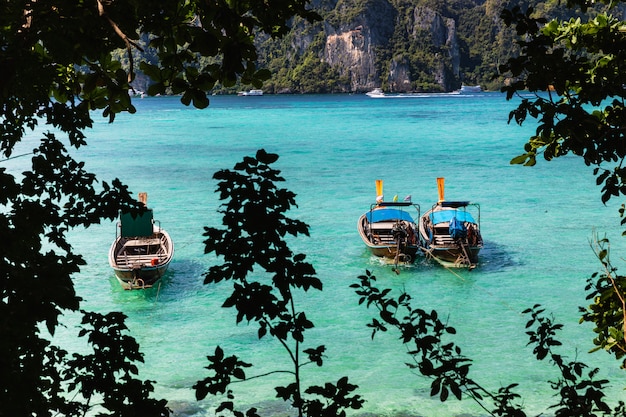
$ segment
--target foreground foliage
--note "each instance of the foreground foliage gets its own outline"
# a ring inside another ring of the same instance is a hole
[[[521,37],[521,54],[500,67],[501,73],[510,77],[511,83],[503,89],[509,99],[522,92],[532,92],[534,97],[523,96],[518,107],[511,112],[509,119],[521,125],[529,117],[537,119],[539,123],[536,132],[523,147],[525,152],[512,160],[513,164],[535,165],[540,154],[547,162],[566,155],[574,155],[582,158],[587,166],[593,166],[597,184],[601,187],[601,199],[605,204],[612,198],[626,195],[626,146],[626,88],[626,75],[622,69],[626,58],[626,39],[625,22],[619,18],[619,11],[612,8],[623,2],[605,0],[598,2],[607,6],[598,10],[596,2],[581,0],[568,0],[568,7],[579,7],[584,12],[596,6],[596,13],[569,19],[548,21],[534,16],[532,8],[524,9],[518,7],[504,11],[502,16],[507,23],[514,26]],[[593,274],[586,289],[591,291],[588,297],[594,303],[583,311],[583,320],[593,322],[596,327],[598,349],[603,349],[621,359],[626,351],[625,312],[626,280],[608,260],[608,239],[595,239],[596,253],[604,268],[603,275]],[[626,223],[625,209],[623,204],[620,210],[622,227]]]
[[[267,2],[136,1],[113,2],[98,0],[85,2],[63,1],[12,1],[0,3],[0,164],[8,158],[31,158],[31,165],[22,172],[10,172],[0,165],[0,390],[0,416],[79,416],[95,407],[101,415],[169,415],[164,401],[149,399],[153,384],[134,379],[136,362],[143,360],[132,339],[125,335],[124,315],[105,315],[83,312],[83,336],[88,334],[94,353],[75,357],[49,341],[59,326],[59,315],[81,309],[71,277],[86,263],[68,242],[67,233],[71,228],[86,227],[116,217],[120,209],[136,212],[140,209],[121,180],[101,182],[70,154],[88,143],[85,131],[92,127],[92,111],[99,111],[112,122],[118,112],[136,112],[128,92],[138,63],[133,61],[133,49],[139,47],[139,33],[151,33],[150,45],[157,53],[155,61],[141,63],[142,71],[153,78],[152,94],[167,92],[180,94],[182,103],[204,108],[209,104],[206,94],[217,82],[229,86],[238,78],[258,86],[269,73],[257,70],[253,31],[260,31],[276,37],[288,31],[287,21],[296,14],[308,19],[316,16],[305,9],[306,0],[271,0]],[[115,58],[120,47],[126,51],[127,66]],[[16,146],[27,138],[26,151],[16,154]],[[212,65],[202,65],[202,56],[216,58]]]
[[[283,372],[294,378],[288,385],[276,387],[276,396],[291,404],[300,417],[345,416],[345,409],[359,409],[363,402],[359,396],[351,393],[358,387],[349,383],[347,377],[340,377],[336,383],[327,383],[323,386],[304,387],[301,375],[301,367],[311,364],[322,366],[325,346],[303,348],[305,331],[315,327],[304,312],[297,309],[296,291],[322,290],[322,282],[316,277],[314,267],[305,261],[305,254],[293,254],[284,240],[286,236],[310,235],[308,226],[300,221],[288,218],[283,214],[295,205],[295,194],[285,189],[278,189],[274,183],[285,180],[270,165],[278,160],[278,155],[259,150],[255,157],[246,157],[231,170],[218,171],[213,177],[219,181],[217,190],[222,201],[223,229],[205,227],[205,253],[214,253],[223,258],[224,264],[212,266],[205,276],[205,285],[231,279],[234,289],[222,306],[235,308],[237,324],[244,320],[258,324],[258,339],[271,335],[284,349],[290,368],[273,370],[266,376]],[[230,386],[231,382],[254,379],[246,375],[245,368],[252,367],[235,356],[227,356],[219,345],[213,355],[208,356],[210,375],[195,385],[197,399],[203,399],[208,394],[227,394],[217,411],[227,410],[241,417],[244,413],[235,409],[234,396]],[[256,409],[250,409],[244,415],[256,416]]]
[[[593,274],[588,280],[586,288],[588,292],[586,300],[592,300],[592,304],[585,308],[580,308],[582,315],[581,322],[585,321],[595,323],[594,331],[597,335],[593,342],[597,347],[591,351],[603,350],[615,356],[616,359],[621,360],[621,368],[626,370],[626,294],[624,290],[626,286],[626,276],[619,275],[616,268],[610,260],[610,244],[608,239],[596,237],[593,242],[593,248],[603,267],[602,272]]]
[[[534,166],[539,154],[547,161],[570,154],[582,157],[587,165],[596,167],[594,171],[598,184],[602,186],[602,201],[606,202],[612,197],[626,194],[626,171],[623,166],[626,152],[623,146],[625,139],[624,127],[626,74],[621,70],[626,57],[626,33],[623,29],[625,23],[606,10],[584,21],[584,16],[563,21],[555,19],[550,21],[533,16],[533,8],[525,10],[517,7],[502,14],[508,24],[514,25],[520,38],[521,54],[500,67],[500,72],[511,78],[511,83],[503,89],[509,99],[519,92],[534,92],[533,98],[522,97],[521,103],[510,115],[510,120],[521,124],[529,117],[538,119],[539,123],[536,134],[530,138],[524,148],[525,153],[513,159],[512,163]],[[594,3],[581,0],[567,2],[585,10]],[[607,0],[603,3],[614,5]]]
[[[368,271],[359,278],[359,283],[350,285],[359,297],[359,303],[377,309],[378,315],[368,325],[372,330],[372,339],[377,333],[395,329],[398,333],[398,339],[407,346],[407,352],[413,361],[406,365],[431,380],[431,396],[438,396],[441,401],[447,401],[452,396],[460,401],[464,395],[469,397],[491,416],[525,417],[521,396],[514,391],[518,384],[514,382],[501,388],[496,392],[490,392],[470,376],[471,359],[462,355],[461,348],[448,339],[457,332],[454,328],[440,319],[437,311],[428,312],[414,305],[414,299],[410,294],[403,292],[397,298],[391,297],[392,289],[379,289],[376,285],[376,277]],[[560,378],[546,383],[555,393],[558,403],[546,407],[557,416],[565,417],[607,415],[626,417],[625,403],[619,400],[613,410],[606,401],[604,391],[610,381],[596,379],[599,369],[591,369],[581,361],[569,361],[555,350],[562,343],[556,338],[557,332],[564,326],[554,322],[538,304],[522,313],[530,315],[526,327],[529,338],[528,345],[533,347],[533,353],[538,361],[550,360],[550,364],[558,369]]]

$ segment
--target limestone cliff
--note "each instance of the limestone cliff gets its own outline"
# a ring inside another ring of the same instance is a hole
[[[322,57],[322,61],[337,69],[341,75],[348,78],[351,91],[369,90],[376,87],[380,87],[380,72],[376,65],[379,59],[377,52],[387,47],[393,34],[397,11],[387,0],[371,0],[366,2],[363,8],[351,18],[345,19],[347,12],[339,5],[336,13],[344,17],[337,22],[331,19],[327,20],[325,26],[326,40]]]
[[[453,19],[441,16],[438,12],[426,7],[415,6],[405,27],[398,25],[394,7],[386,0],[375,0],[368,3],[362,13],[355,16],[351,22],[339,28],[326,27],[327,36],[322,60],[333,67],[339,68],[340,73],[349,78],[351,91],[365,91],[385,84],[389,91],[405,92],[417,90],[412,75],[410,59],[404,54],[395,54],[389,61],[384,61],[383,53],[388,47],[394,34],[402,36],[410,43],[420,43],[420,37],[430,38],[433,50],[440,51],[434,58],[434,66],[429,70],[435,83],[445,91],[454,88],[459,76],[460,56],[455,23]]]
[[[326,43],[324,51],[324,61],[333,67],[339,68],[341,74],[350,78],[350,91],[357,91],[365,89],[372,89],[380,84],[377,70],[376,69],[376,58],[369,28],[365,26],[360,25],[353,29],[342,33],[328,35],[326,39]]]
[[[472,0],[441,2],[425,0],[315,0],[311,4],[323,16],[323,21],[315,24],[295,22],[293,31],[283,40],[271,45],[263,43],[260,62],[278,75],[267,84],[268,92],[364,92],[380,86],[390,92],[451,91],[460,88],[462,82],[476,84],[490,78],[495,64],[483,61],[484,56],[476,56],[474,51],[489,51],[487,58],[496,62],[512,52],[508,41],[508,51],[501,47],[507,40],[496,25],[502,0]]]

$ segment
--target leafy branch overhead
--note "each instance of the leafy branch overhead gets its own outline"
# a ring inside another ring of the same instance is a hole
[[[223,259],[223,263],[211,266],[205,276],[205,285],[232,280],[234,288],[222,306],[236,309],[236,323],[244,321],[257,323],[259,340],[268,335],[276,339],[285,351],[290,365],[287,369],[277,369],[263,375],[247,376],[243,369],[253,366],[234,356],[226,356],[222,348],[218,346],[214,355],[208,356],[210,375],[194,385],[197,399],[203,399],[209,394],[215,395],[224,394],[227,398],[220,404],[219,411],[228,410],[238,416],[244,415],[234,409],[234,394],[230,387],[231,382],[248,380],[279,373],[290,375],[294,380],[289,385],[276,387],[276,396],[292,405],[300,416],[343,416],[348,408],[359,409],[363,402],[359,396],[351,394],[358,386],[349,383],[345,376],[334,383],[304,388],[300,369],[307,364],[323,365],[325,346],[303,349],[305,332],[315,327],[304,311],[298,311],[294,291],[322,290],[322,282],[316,277],[314,267],[306,261],[305,254],[294,254],[284,239],[288,236],[309,235],[309,227],[305,223],[287,217],[285,213],[296,205],[294,193],[277,187],[276,183],[284,181],[279,171],[270,166],[278,160],[278,156],[261,149],[252,157],[246,157],[232,169],[215,172],[214,179],[218,180],[217,193],[224,202],[219,210],[224,228],[205,227],[205,253],[214,253]],[[251,409],[245,414],[254,415],[257,410]]]
[[[626,171],[623,165],[626,152],[622,144],[626,139],[626,105],[624,101],[626,94],[626,75],[623,70],[623,63],[626,59],[626,33],[623,22],[610,13],[610,8],[603,10],[596,5],[593,13],[563,21],[556,19],[547,21],[531,8],[523,10],[518,6],[510,10],[503,11],[502,16],[506,23],[515,27],[520,38],[521,54],[500,66],[500,73],[508,78],[509,83],[502,88],[509,99],[522,92],[535,92],[534,97],[521,96],[521,101],[517,108],[511,112],[509,120],[522,125],[529,116],[538,120],[536,134],[530,138],[524,147],[525,153],[513,159],[512,163],[533,166],[539,154],[547,161],[569,154],[582,157],[586,165],[594,167],[598,185],[602,185],[602,201],[606,202],[613,196],[626,195]],[[589,3],[581,1],[569,1],[587,11]],[[605,2],[612,7],[617,2]]]

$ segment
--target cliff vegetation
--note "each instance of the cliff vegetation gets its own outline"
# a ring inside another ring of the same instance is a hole
[[[479,85],[488,90],[497,90],[507,81],[497,75],[498,66],[517,54],[514,31],[504,24],[500,16],[503,9],[518,5],[523,8],[534,7],[534,14],[550,18],[563,17],[576,12],[566,8],[558,1],[452,0],[313,0],[310,7],[322,17],[321,21],[311,23],[302,18],[295,18],[287,35],[279,39],[263,34],[257,36],[258,67],[270,70],[273,76],[262,85],[265,93],[362,93],[378,87],[388,92],[449,92],[459,89],[463,85]],[[246,88],[238,83],[230,88],[219,86],[212,91],[216,94],[231,94]],[[157,58],[148,47],[142,52],[135,52],[138,59],[156,62]],[[148,78],[139,73],[134,84],[138,90],[147,91]]]

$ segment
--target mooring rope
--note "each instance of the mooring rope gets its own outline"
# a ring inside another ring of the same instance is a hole
[[[397,239],[396,253],[394,261],[394,266],[393,271],[398,275],[399,275],[399,271],[398,267],[400,250],[400,239]]]
[[[157,289],[157,293],[155,299],[155,303],[157,302],[160,294],[160,287],[161,289],[162,280],[164,278],[160,278],[159,281]]]

